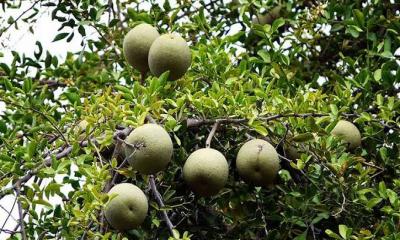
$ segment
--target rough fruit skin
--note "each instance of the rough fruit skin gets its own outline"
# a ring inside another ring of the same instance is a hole
[[[133,130],[125,140],[127,143],[132,144],[138,147],[135,151],[131,146],[125,145],[125,156],[130,158],[128,160],[133,168],[143,174],[154,174],[166,168],[167,165],[171,159],[173,151],[173,143],[167,131],[162,127],[156,124],[145,124]]]
[[[237,155],[236,164],[239,174],[246,182],[256,184],[254,185],[267,187],[272,186],[276,177],[280,167],[278,154],[275,149],[271,144],[266,141],[259,139],[254,139],[245,143],[240,149]]]
[[[332,135],[340,137],[346,142],[349,144],[349,149],[353,149],[359,147],[361,144],[361,135],[357,127],[352,123],[348,121],[342,120],[340,120],[333,129],[331,133]]]
[[[127,183],[116,184],[109,192],[109,195],[117,194],[117,196],[113,197],[105,207],[105,217],[112,227],[116,229],[121,231],[128,230],[135,228],[141,224],[144,220],[147,214],[148,208],[148,201],[143,191],[133,184]]]
[[[227,161],[222,153],[214,149],[210,148],[204,148],[197,150],[190,155],[186,161],[183,168],[183,176],[185,181],[195,193],[204,196],[211,196],[217,194],[225,185],[228,179],[229,168]]]
[[[176,80],[180,78],[184,75],[191,64],[191,52],[186,42],[182,37],[177,34],[165,34],[156,39],[150,49],[148,61],[150,70],[154,75],[159,76],[163,73],[169,70],[170,72],[169,76],[169,80]]]
[[[160,36],[156,28],[148,24],[144,23],[135,27],[128,32],[124,39],[123,44],[123,49],[124,55],[129,64],[133,66],[136,69],[143,73],[147,72],[149,70],[148,61],[148,56],[150,48],[153,42]]]

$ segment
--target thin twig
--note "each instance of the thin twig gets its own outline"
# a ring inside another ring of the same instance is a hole
[[[214,136],[218,128],[219,124],[219,122],[215,122],[210,132],[206,141],[206,148],[210,148],[212,139]]]
[[[263,220],[264,225],[264,229],[265,237],[269,236],[268,235],[268,231],[267,224],[265,216],[263,212],[263,202],[258,193],[256,191],[256,199],[257,207],[257,211],[260,211],[262,220]]]
[[[91,220],[85,230],[80,239],[82,240],[86,239],[86,236],[87,234],[94,222],[95,221]]]
[[[65,142],[65,143],[69,145],[69,143],[67,139],[65,137],[62,132],[56,125],[49,116],[48,116],[44,113],[39,110],[36,109],[32,107],[25,107],[20,105],[6,100],[1,100],[7,104],[8,104],[12,105],[18,108],[22,108],[28,110],[28,109],[33,111],[43,116],[52,126],[62,138]]]
[[[2,228],[0,228],[0,232],[4,232],[4,233],[13,235],[17,233],[20,233],[20,231],[16,231]]]
[[[345,210],[345,207],[344,207],[346,203],[346,197],[343,190],[341,191],[343,192],[341,192],[343,200],[342,201],[341,207],[338,212],[337,212],[333,214],[331,215],[335,217],[337,216]]]
[[[1,228],[3,229],[8,221],[8,220],[11,216],[14,220],[16,219],[10,215],[12,215],[12,212],[14,208],[17,201],[17,198],[15,198],[12,206],[10,212],[9,212],[2,206],[1,206],[8,214],[8,215],[3,224]],[[16,221],[18,222],[17,219]]]
[[[286,139],[287,135],[289,131],[289,125],[290,124],[286,123],[284,125],[286,129],[285,133],[284,134],[284,135],[276,146],[275,148],[278,148]]]
[[[161,194],[158,191],[155,182],[154,176],[152,175],[149,176],[150,187],[154,197],[159,207],[160,208],[164,208],[165,206],[163,202]],[[171,235],[175,237],[173,229],[174,229],[174,227],[170,219],[169,218],[167,213],[166,210],[161,210],[163,217],[166,223]]]
[[[15,189],[17,201],[19,217],[20,227],[21,232],[21,236],[23,240],[26,240],[27,238],[25,227],[24,220],[23,210],[21,202],[19,198],[20,196],[21,185],[19,183]]]
[[[29,11],[33,9],[41,0],[36,0],[29,8],[24,11],[13,21],[4,29],[0,31],[0,36],[2,36],[2,34],[3,34],[13,25],[22,17]]]
[[[52,157],[50,155],[46,154],[45,153],[46,158],[45,156],[44,162],[35,168],[31,170],[25,175],[16,181],[16,183],[11,186],[12,187],[6,189],[2,189],[0,192],[0,199],[9,194],[9,191],[14,189],[19,185],[21,186],[28,181],[39,172],[42,168],[46,167],[51,166]],[[61,152],[58,152],[60,148],[56,149],[53,153],[57,152],[59,153],[55,154],[55,159],[57,160],[67,156],[71,153],[73,148],[72,146],[69,146],[64,148]],[[124,128],[126,129],[118,130],[114,133],[114,137],[121,136],[125,136],[129,134],[132,129],[130,128]],[[84,147],[88,146],[89,141],[81,141],[80,143],[80,147]],[[97,141],[95,139],[91,141],[95,144],[97,144]],[[61,147],[62,148],[65,146]]]

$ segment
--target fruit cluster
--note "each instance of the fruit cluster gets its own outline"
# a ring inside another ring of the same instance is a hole
[[[167,131],[158,124],[146,124],[133,130],[124,141],[124,152],[125,158],[135,170],[142,174],[155,174],[165,169],[172,158],[173,150],[173,143]],[[204,197],[215,195],[224,187],[228,179],[229,169],[227,160],[221,152],[208,147],[199,149],[189,155],[183,167],[183,179],[193,192]],[[278,154],[273,146],[265,140],[259,139],[254,139],[243,144],[236,157],[236,164],[239,175],[246,182],[258,186],[269,187],[273,185],[280,167]],[[109,192],[111,199],[105,208],[105,216],[109,223],[118,230],[128,230],[136,227],[144,221],[148,208],[147,196],[136,186],[128,183],[122,183],[114,186]],[[361,136],[356,126],[348,121],[340,120],[332,131],[332,135],[341,137],[348,144],[349,150],[361,145]]]
[[[191,52],[185,40],[181,36],[176,33],[171,33],[160,35],[156,28],[146,23],[143,23],[130,30],[124,38],[123,47],[124,55],[129,64],[139,71],[144,75],[149,71],[156,76],[159,76],[165,72],[169,71],[169,76],[168,80],[176,80],[182,77],[190,66],[191,62]]]

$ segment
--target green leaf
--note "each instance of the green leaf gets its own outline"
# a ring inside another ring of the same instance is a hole
[[[274,32],[279,29],[279,28],[285,24],[285,20],[282,18],[278,18],[280,19],[277,19],[273,22],[272,27],[272,32]]]
[[[30,78],[25,78],[22,89],[23,89],[24,92],[27,93],[31,91],[32,89],[32,79]]]
[[[326,232],[325,233],[330,237],[337,239],[341,239],[341,237],[332,231],[333,230],[328,229],[324,231]]]
[[[3,154],[0,154],[0,160],[7,162],[14,162],[15,160],[7,155]]]
[[[381,79],[381,69],[377,69],[376,71],[375,69],[374,75],[374,79],[379,82]]]
[[[353,12],[353,14],[356,20],[357,20],[358,26],[362,27],[363,26],[365,25],[365,18],[363,14],[363,12],[362,12],[358,9],[354,9]]]
[[[267,136],[268,132],[266,128],[261,124],[256,124],[256,122],[254,122],[251,126],[255,131],[263,136]]]
[[[263,60],[265,63],[269,63],[271,62],[271,58],[269,54],[269,53],[264,50],[259,50],[257,53]]]
[[[61,40],[65,38],[70,34],[68,33],[61,33],[57,35],[56,36],[53,40],[52,42],[55,42]]]
[[[303,134],[299,134],[293,137],[292,140],[296,142],[306,142],[314,139],[314,135],[311,133],[301,133]]]
[[[350,235],[352,231],[352,229],[347,227],[346,225],[339,225],[339,233],[343,239],[349,239]]]
[[[5,121],[1,120],[0,121],[0,132],[5,133],[7,132],[7,126]]]
[[[369,200],[366,205],[368,209],[369,207],[370,209],[372,208],[382,201],[382,198],[373,198]]]
[[[35,155],[38,143],[34,140],[33,140],[29,143],[28,147],[28,151],[27,151],[29,159],[30,158],[31,158]]]

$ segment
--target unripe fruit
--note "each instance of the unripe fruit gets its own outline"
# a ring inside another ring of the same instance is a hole
[[[227,161],[222,153],[214,149],[208,148],[204,148],[196,151],[191,154],[186,161],[183,168],[183,176],[185,181],[190,187],[194,192],[202,196],[209,196],[217,194],[225,185],[227,181],[229,172],[228,165]]]
[[[182,37],[177,34],[171,33],[173,34],[165,34],[156,39],[152,45],[150,49],[148,61],[150,70],[154,75],[159,76],[163,73],[169,70],[169,80],[175,80],[181,78],[185,74],[191,63],[191,52],[186,42]]]
[[[139,226],[144,220],[147,214],[148,208],[148,201],[143,191],[133,184],[127,183],[116,184],[109,192],[108,195],[113,198],[108,202],[105,208],[105,216],[110,225],[116,229],[121,231],[133,229]],[[113,195],[117,195],[118,196],[112,197]]]
[[[241,147],[237,155],[236,164],[239,174],[246,182],[256,184],[254,185],[268,187],[273,185],[275,179],[278,173],[280,167],[278,154],[275,149],[271,144],[266,141],[259,139],[255,139],[247,142]]]
[[[136,69],[143,73],[147,72],[149,69],[148,62],[148,58],[149,50],[154,41],[160,36],[156,28],[148,24],[144,23],[135,27],[128,32],[124,39],[123,44],[123,49],[124,55],[129,64],[133,66]]]
[[[173,143],[167,131],[157,124],[146,124],[133,130],[125,140],[130,145],[125,145],[125,155],[133,168],[143,174],[154,174],[162,170],[164,170],[171,159],[173,151]]]
[[[361,145],[361,135],[357,127],[352,123],[348,121],[342,120],[340,120],[336,125],[331,132],[332,135],[337,136],[343,139],[343,140],[349,144],[348,146],[350,150],[358,147]]]

